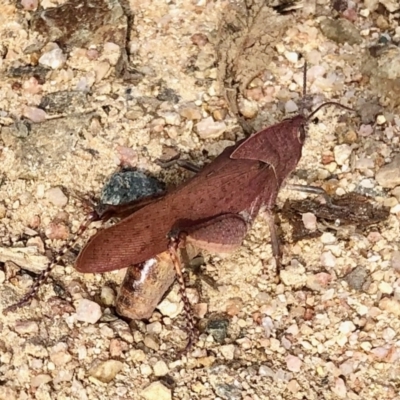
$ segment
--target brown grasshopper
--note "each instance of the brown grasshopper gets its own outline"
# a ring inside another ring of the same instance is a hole
[[[278,266],[280,254],[279,243],[272,216],[272,212],[280,187],[288,176],[296,167],[300,159],[306,135],[305,129],[308,123],[321,108],[331,104],[352,110],[336,102],[326,102],[320,106],[307,117],[303,113],[264,129],[226,149],[216,158],[190,179],[179,186],[156,197],[148,197],[132,204],[108,207],[101,213],[93,214],[93,219],[107,220],[112,217],[122,218],[120,222],[95,234],[79,254],[75,267],[79,272],[92,273],[111,271],[134,265],[142,265],[141,270],[151,260],[168,250],[173,262],[180,285],[186,312],[191,316],[189,303],[185,291],[185,286],[178,249],[188,243],[192,244],[197,248],[217,253],[230,253],[239,248],[250,226],[259,212],[264,210],[270,228],[273,253]],[[25,302],[35,294],[38,284],[23,298]],[[305,95],[306,69],[305,66],[303,95]],[[194,333],[193,320],[190,316],[190,329]],[[41,278],[45,279],[50,271],[43,271]]]

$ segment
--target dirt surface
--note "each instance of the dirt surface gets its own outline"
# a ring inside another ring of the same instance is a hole
[[[0,164],[0,310],[19,300],[62,245],[78,229],[89,209],[82,196],[98,196],[109,175],[121,167],[138,168],[159,178],[168,185],[175,185],[193,174],[177,168],[161,169],[154,160],[177,155],[200,166],[249,133],[283,120],[303,107],[314,109],[325,100],[338,101],[357,110],[353,113],[334,107],[324,108],[309,127],[302,158],[289,183],[315,185],[338,197],[354,192],[367,197],[377,210],[384,205],[391,212],[366,229],[358,229],[356,220],[351,230],[332,229],[341,224],[339,217],[320,236],[285,245],[279,284],[276,279],[267,224],[260,214],[239,250],[227,258],[205,253],[204,273],[218,282],[218,291],[190,274],[188,293],[202,330],[198,343],[183,357],[178,353],[186,344],[185,320],[176,284],[149,320],[131,322],[115,314],[115,298],[125,270],[104,274],[78,274],[73,267],[76,254],[68,253],[31,305],[0,317],[0,399],[270,399],[399,399],[400,351],[400,262],[399,239],[400,161],[398,157],[400,126],[400,8],[397,1],[219,1],[68,1],[3,1],[0,19]],[[312,208],[299,212],[307,230],[317,226],[318,212]],[[281,209],[286,199],[302,199],[312,195],[282,189],[276,209]],[[307,98],[302,102],[304,59],[308,61]],[[279,227],[284,240],[293,228],[284,220]],[[78,251],[95,231],[96,225],[79,240]]]

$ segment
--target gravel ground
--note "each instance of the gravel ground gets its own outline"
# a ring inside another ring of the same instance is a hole
[[[0,399],[259,399],[399,399],[400,353],[400,254],[399,243],[400,159],[398,153],[400,130],[400,6],[397,0],[334,1],[314,0],[300,2],[258,1],[175,1],[95,0],[89,3],[24,0],[16,2],[3,0],[0,18],[0,129],[1,184],[0,189],[0,309],[19,300],[56,252],[78,228],[88,212],[81,196],[98,196],[109,175],[122,166],[144,170],[171,186],[192,175],[178,168],[162,169],[153,161],[177,155],[201,166],[249,132],[275,123],[297,111],[301,100],[304,58],[308,61],[307,104],[312,108],[330,99],[356,109],[355,114],[336,107],[324,108],[310,126],[301,161],[288,182],[321,186],[337,199],[352,192],[369,197],[369,221],[362,221],[364,203],[356,197],[355,218],[347,220],[342,214],[329,223],[315,203],[291,214],[280,211],[287,199],[305,199],[308,195],[283,189],[277,204],[281,235],[285,243],[280,284],[276,283],[267,224],[260,214],[239,250],[227,258],[205,253],[203,272],[218,282],[217,290],[191,274],[188,291],[202,330],[199,341],[187,355],[178,355],[186,343],[185,322],[176,284],[149,320],[131,322],[115,314],[115,296],[125,271],[102,274],[78,274],[73,267],[75,255],[67,253],[63,266],[57,266],[31,305],[0,317]],[[299,220],[308,235],[298,242],[291,234]],[[96,231],[93,227],[81,237],[77,249]],[[245,121],[238,119],[237,107]]]

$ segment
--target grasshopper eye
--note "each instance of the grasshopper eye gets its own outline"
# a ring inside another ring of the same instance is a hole
[[[298,131],[297,136],[300,143],[304,143],[306,136],[306,130],[304,125],[300,125]]]

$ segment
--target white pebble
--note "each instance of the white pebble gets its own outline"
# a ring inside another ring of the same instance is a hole
[[[299,57],[298,53],[294,52],[286,51],[284,53],[285,58],[290,62],[292,63],[296,63],[298,61]]]
[[[383,281],[379,283],[378,287],[381,293],[384,294],[391,294],[393,291],[393,287],[388,283]]]
[[[330,268],[334,268],[336,264],[336,257],[329,251],[325,252],[324,251],[321,255],[321,262],[324,267]]]
[[[166,112],[161,114],[161,115],[165,120],[166,124],[175,126],[179,126],[181,122],[181,118],[179,114],[174,112]]]
[[[66,61],[66,57],[63,53],[61,49],[57,48],[45,53],[39,58],[39,62],[41,65],[49,67],[55,70],[55,69],[59,69],[64,65]]]
[[[175,303],[176,302],[172,302],[167,298],[166,297],[157,307],[163,316],[167,316],[171,318],[175,318],[178,314],[179,315],[183,308],[183,306],[181,302]]]
[[[246,99],[242,99],[239,103],[239,108],[242,115],[249,119],[253,118],[257,115],[258,111],[258,105],[256,101]]]
[[[342,144],[334,147],[334,154],[335,160],[338,165],[344,165],[349,158],[352,152],[352,148],[348,145],[346,144]]]
[[[386,123],[386,119],[384,115],[378,115],[376,119],[376,123],[379,125],[384,125],[382,124]]]
[[[348,334],[354,331],[356,328],[353,322],[351,321],[344,321],[343,323],[342,321],[339,327],[339,331],[343,334]]]
[[[333,244],[336,242],[336,238],[332,233],[328,232],[324,232],[321,237],[321,242],[326,245]]]
[[[288,113],[292,113],[298,111],[298,107],[296,103],[292,100],[288,100],[285,104],[285,112]]]
[[[101,308],[98,304],[94,302],[87,299],[80,299],[78,305],[76,309],[76,319],[79,321],[94,324],[100,319],[102,315]]]
[[[290,355],[286,357],[286,359],[287,369],[292,372],[299,372],[301,368],[302,364],[302,362],[298,357],[291,355]]]
[[[306,229],[313,231],[315,231],[317,228],[317,220],[316,216],[312,213],[309,212],[307,213],[302,214],[302,221]]]
[[[214,121],[212,117],[209,117],[199,122],[196,126],[198,135],[203,139],[208,139],[217,138],[219,137],[226,131],[227,127],[224,121]]]

